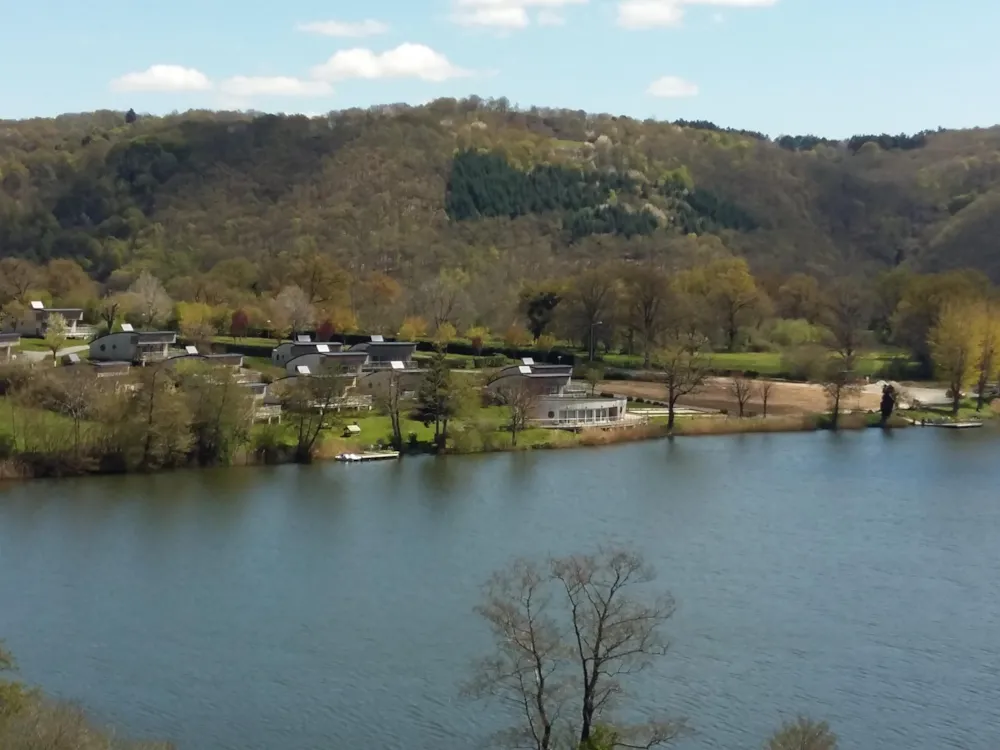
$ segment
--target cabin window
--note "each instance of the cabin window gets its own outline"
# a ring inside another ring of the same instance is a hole
[[[101,344],[100,347],[101,352],[106,351],[106,346],[105,344]]]
[[[555,415],[554,411],[549,411],[548,413],[548,417],[549,419],[553,419],[555,416]]]

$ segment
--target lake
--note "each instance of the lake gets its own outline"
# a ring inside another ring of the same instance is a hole
[[[687,717],[696,731],[679,748],[756,748],[781,721],[801,713],[828,720],[847,748],[996,750],[1000,740],[1000,438],[987,429],[967,432],[913,429],[895,433],[756,435],[659,441],[610,448],[442,459],[412,458],[390,464],[291,466],[29,483],[0,487],[0,633],[21,663],[23,676],[135,736],[172,739],[184,750],[314,750],[321,747],[462,750],[478,747],[499,722],[498,710],[462,700],[458,687],[490,642],[484,625],[473,612],[484,579],[514,556],[585,552],[610,539],[642,550],[679,604],[668,629],[672,652],[635,686],[634,711]]]

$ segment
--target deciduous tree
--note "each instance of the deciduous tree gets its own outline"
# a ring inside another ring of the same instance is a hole
[[[68,325],[64,317],[58,313],[50,313],[47,318],[44,342],[47,349],[52,352],[53,360],[53,366],[58,365],[58,352],[65,347],[67,341]]]
[[[655,266],[645,265],[629,268],[625,277],[625,287],[623,295],[627,306],[627,319],[629,326],[638,332],[643,355],[643,366],[649,368],[652,355],[660,335],[666,326],[670,310],[672,288],[669,276],[661,269]]]
[[[340,413],[338,407],[344,396],[347,382],[340,370],[330,367],[317,374],[296,377],[282,392],[282,407],[296,435],[295,460],[300,463],[308,463],[312,461],[317,443],[321,434],[338,423]]]
[[[516,448],[518,436],[527,426],[539,397],[537,392],[531,385],[530,381],[520,378],[498,390],[499,401],[505,408],[507,412],[507,427],[511,435],[511,446]]]
[[[128,290],[133,306],[133,310],[141,319],[144,326],[153,327],[161,324],[166,321],[172,310],[173,303],[159,279],[145,269],[130,286]]]
[[[961,403],[962,393],[975,379],[978,348],[974,327],[975,315],[975,303],[967,301],[948,301],[942,306],[936,323],[929,332],[929,348],[937,377],[947,383],[952,401],[952,413],[957,416]]]
[[[433,424],[435,428],[434,441],[436,448],[440,450],[446,446],[449,422],[458,412],[460,404],[460,395],[452,373],[447,364],[444,350],[439,348],[431,359],[426,373],[417,391],[415,409],[413,418],[427,426]]]
[[[314,321],[315,312],[307,293],[297,286],[285,286],[274,299],[275,306],[287,322],[293,337],[298,333],[308,329]]]
[[[741,420],[745,415],[745,410],[754,392],[754,382],[744,373],[738,373],[731,378],[730,385],[730,392],[737,404],[738,408],[738,416]]]
[[[668,416],[668,430],[672,430],[675,424],[676,404],[680,398],[695,392],[702,386],[709,371],[710,361],[706,353],[706,341],[700,334],[677,331],[673,331],[665,341],[665,345],[658,351],[653,366],[667,390]]]
[[[40,271],[37,266],[29,261],[15,257],[0,258],[0,302],[6,302],[14,300],[24,305],[29,304],[28,294],[39,285],[41,278]]]
[[[768,407],[770,396],[774,386],[774,381],[765,379],[756,381],[755,389],[761,401],[762,407],[762,414],[765,419],[768,415]]]
[[[508,710],[515,723],[497,738],[505,747],[541,749],[604,747],[612,739],[611,747],[652,748],[666,744],[677,736],[682,726],[678,721],[657,720],[633,725],[617,719],[616,711],[623,703],[627,679],[645,670],[668,651],[662,628],[675,610],[672,598],[663,592],[647,591],[655,576],[639,555],[625,549],[603,548],[594,554],[555,558],[542,562],[519,559],[493,576],[486,586],[484,602],[476,610],[489,626],[494,640],[494,651],[480,663],[468,689],[475,697],[493,699]]]
[[[253,397],[249,390],[238,381],[231,367],[194,361],[178,364],[179,385],[187,401],[193,443],[192,447],[195,459],[203,466],[230,464],[238,448],[248,443],[253,420]]]

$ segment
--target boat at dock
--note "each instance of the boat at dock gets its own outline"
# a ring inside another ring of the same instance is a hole
[[[397,459],[401,456],[399,451],[371,451],[373,452],[353,453],[344,453],[338,454],[335,458],[336,461],[348,463],[368,462],[373,461]]]
[[[980,421],[958,421],[954,422],[927,422],[922,424],[924,426],[953,429],[962,429],[979,428],[983,427],[984,422]]]

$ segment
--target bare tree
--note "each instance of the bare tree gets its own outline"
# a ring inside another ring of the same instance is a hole
[[[541,750],[569,747],[650,748],[663,745],[675,738],[683,726],[677,721],[659,721],[630,725],[614,721],[614,710],[625,694],[623,679],[644,670],[668,650],[661,629],[674,610],[674,602],[666,593],[648,602],[632,594],[653,580],[654,573],[637,554],[624,550],[604,548],[595,554],[551,559],[544,563],[520,560],[498,573],[487,583],[484,603],[476,610],[491,627],[496,645],[493,654],[481,662],[470,688],[474,696],[496,698],[517,717],[517,724],[498,738],[505,746]]]
[[[101,299],[98,309],[101,319],[105,322],[108,332],[112,332],[115,324],[119,316],[128,308],[129,298],[126,294],[120,293],[113,293]]]
[[[511,446],[516,446],[518,434],[526,428],[539,397],[537,392],[526,379],[519,379],[519,381],[503,387],[498,392],[498,397],[507,410],[507,426],[511,434]]]
[[[732,377],[730,385],[730,392],[736,401],[738,406],[738,416],[741,420],[745,415],[746,406],[749,402],[753,394],[753,381],[744,373],[739,373]]]
[[[0,259],[0,301],[4,302],[14,300],[22,304],[28,304],[27,294],[41,281],[41,273],[39,268],[29,261],[12,257]]]
[[[785,723],[768,741],[765,745],[765,750],[837,750],[837,737],[830,729],[826,722],[815,722],[805,717],[801,717],[795,721]]]
[[[824,298],[821,319],[830,332],[830,347],[843,361],[845,366],[849,371],[855,369],[857,356],[862,346],[864,334],[871,321],[873,306],[871,295],[867,291],[864,283],[856,279],[842,279],[833,283]]]
[[[171,313],[173,303],[160,281],[148,271],[144,270],[130,286],[128,292],[134,311],[141,316],[142,321],[145,326],[153,326],[166,320]]]
[[[566,309],[571,317],[571,326],[581,334],[587,345],[591,361],[596,350],[596,339],[599,327],[604,326],[606,330],[611,330],[610,319],[617,303],[618,289],[617,274],[613,268],[607,266],[584,271],[571,280]]]
[[[642,347],[644,368],[650,366],[653,349],[662,331],[665,327],[671,300],[671,290],[670,279],[662,269],[651,265],[629,268],[626,274],[625,296],[627,307],[627,319],[631,327],[638,332]]]
[[[826,368],[823,384],[830,406],[830,427],[834,430],[839,429],[840,417],[844,402],[859,392],[859,387],[853,382],[853,372],[847,366],[845,361],[838,354],[830,360]]]
[[[389,382],[385,393],[378,398],[378,405],[381,411],[385,412],[390,418],[392,433],[392,444],[394,449],[401,450],[403,445],[402,440],[401,420],[402,406],[402,385],[400,371],[392,370],[389,374]]]
[[[300,288],[296,286],[287,286],[282,289],[275,298],[275,306],[287,321],[293,335],[307,328],[312,324],[314,317],[313,307],[306,293]]]
[[[668,429],[672,430],[675,423],[675,410],[678,399],[696,391],[702,386],[709,371],[710,361],[705,352],[705,339],[699,334],[694,333],[674,332],[669,338],[665,347],[658,352],[655,366],[667,390],[668,414]]]
[[[763,416],[765,419],[768,415],[768,404],[770,399],[770,395],[774,386],[774,381],[768,380],[759,380],[756,384],[756,390],[761,400]]]

